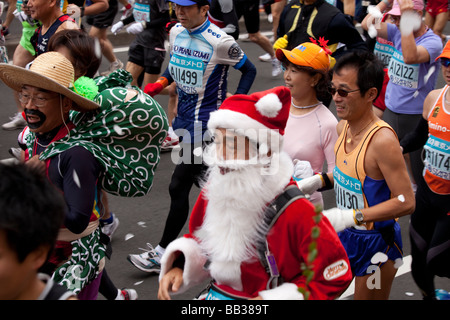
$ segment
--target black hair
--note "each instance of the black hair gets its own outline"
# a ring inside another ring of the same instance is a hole
[[[288,60],[286,57],[283,57],[282,64],[285,68],[290,65],[294,67],[299,71],[304,72],[308,74],[312,77],[316,75],[316,74],[320,74],[321,76],[314,88],[315,88],[317,97],[321,97],[327,94],[328,93],[328,89],[330,85],[330,80],[329,73],[328,71],[318,70],[311,67],[297,65]]]
[[[362,96],[370,89],[374,87],[377,89],[377,96],[374,100],[378,97],[382,89],[384,78],[384,67],[381,61],[372,52],[360,51],[354,51],[344,55],[337,60],[333,70],[337,74],[339,75],[340,71],[345,68],[353,68],[357,70],[357,83],[361,96]]]
[[[51,37],[48,46],[48,51],[54,51],[63,46],[69,50],[73,58],[73,63],[75,74],[77,78],[83,75],[90,78],[94,78],[95,75],[101,64],[101,55],[98,57],[95,51],[97,46],[96,47],[95,39],[82,30],[72,29],[67,30],[62,30]]]
[[[19,262],[23,262],[30,253],[42,246],[48,246],[50,253],[55,244],[59,230],[62,226],[64,217],[66,210],[66,205],[62,194],[52,185],[46,177],[23,164],[13,165],[0,164],[0,232],[5,233],[7,244],[16,253]]]
[[[211,4],[209,0],[193,0],[195,3],[196,1],[196,3],[198,7],[199,8],[206,5],[211,6]]]

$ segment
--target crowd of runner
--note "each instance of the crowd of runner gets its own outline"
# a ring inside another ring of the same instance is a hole
[[[200,299],[337,299],[354,279],[356,300],[388,300],[392,284],[403,257],[402,233],[410,235],[413,277],[424,299],[443,299],[447,292],[435,289],[434,276],[450,278],[450,45],[444,32],[449,16],[449,1],[434,0],[331,1],[319,0],[79,0],[11,0],[1,3],[0,80],[13,91],[15,106],[2,106],[13,114],[1,129],[18,131],[18,146],[9,150],[15,161],[0,164],[0,299],[67,299],[96,300],[99,293],[109,300],[137,300],[138,292],[130,288],[118,289],[107,273],[112,247],[110,241],[120,222],[109,206],[107,193],[124,197],[145,196],[151,189],[161,153],[167,151],[180,153],[169,184],[170,207],[159,243],[142,253],[130,253],[127,261],[143,272],[160,274],[159,299],[167,299],[211,278],[211,282]],[[270,86],[258,93],[251,90],[258,73],[254,60],[268,62],[273,79],[284,79],[284,86]],[[132,34],[126,64],[115,56],[111,38],[122,32]],[[4,47],[11,35],[10,26],[14,19],[21,22],[20,42],[10,56]],[[256,58],[243,51],[238,42],[249,40],[266,52]],[[337,199],[334,208],[325,208],[321,191],[333,189]],[[231,66],[241,73],[234,93],[229,91],[228,71]],[[274,34],[269,38],[260,31],[260,19],[268,17]],[[191,213],[189,197],[193,185],[202,190]],[[411,215],[409,230],[401,230],[398,218]],[[157,100],[160,94],[169,95],[168,106],[161,106]],[[367,285],[374,276],[379,276],[377,291]],[[100,70],[103,55],[109,63],[107,70]],[[436,87],[440,73],[446,84],[443,88]],[[189,219],[189,233],[180,234]]]

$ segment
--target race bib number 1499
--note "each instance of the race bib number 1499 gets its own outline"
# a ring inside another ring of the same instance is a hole
[[[191,87],[201,88],[203,80],[203,60],[197,59],[190,57],[182,57],[177,55],[173,55],[170,61],[169,70],[172,77],[176,82],[184,86]]]

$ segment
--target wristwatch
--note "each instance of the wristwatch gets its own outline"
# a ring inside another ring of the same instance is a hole
[[[357,225],[361,225],[363,223],[364,217],[364,216],[361,210],[359,209],[355,209],[354,219],[355,219]]]

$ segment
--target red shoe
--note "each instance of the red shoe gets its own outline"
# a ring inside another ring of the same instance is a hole
[[[178,137],[171,137],[168,135],[161,145],[161,151],[163,152],[167,151],[171,151],[172,149],[180,147],[179,146],[179,141]]]
[[[136,291],[137,290],[131,289],[125,289],[125,288],[120,290],[121,292],[122,297],[123,295],[123,300],[136,300],[138,299],[138,295]]]

